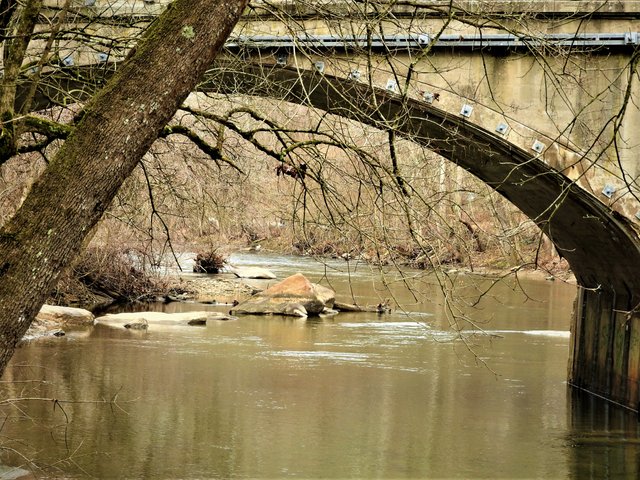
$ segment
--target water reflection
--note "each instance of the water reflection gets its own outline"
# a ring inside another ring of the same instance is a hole
[[[576,389],[570,389],[569,395],[570,407],[570,430],[567,437],[568,448],[571,453],[571,466],[573,478],[586,479],[622,479],[640,478],[640,425],[637,414]]]
[[[4,407],[3,443],[36,460],[47,476],[115,478],[280,478],[289,476],[335,478],[606,478],[607,472],[637,473],[637,431],[626,416],[624,427],[615,419],[600,420],[592,405],[567,402],[566,372],[568,349],[568,323],[574,291],[571,287],[545,282],[525,282],[529,299],[510,284],[496,285],[480,304],[480,310],[464,309],[477,325],[467,325],[460,336],[449,329],[441,290],[426,276],[413,284],[421,299],[397,287],[393,297],[410,306],[391,315],[345,314],[312,320],[248,317],[229,322],[214,322],[202,328],[181,327],[160,331],[133,332],[101,326],[62,338],[36,342],[19,349],[4,379],[15,382],[2,384],[2,398],[32,396],[60,399],[68,402],[28,401]],[[376,303],[384,293],[380,280],[351,273],[350,277],[341,273],[328,279],[339,292],[353,291],[366,303]],[[460,276],[458,287],[470,293],[484,287],[482,279]],[[22,465],[22,457],[3,451],[4,464]],[[161,308],[204,308],[199,305],[170,304]],[[319,281],[326,271],[319,268],[311,277]],[[596,465],[611,464],[605,472]],[[46,383],[19,383],[40,379]]]
[[[513,361],[509,358],[525,336],[499,338],[500,351],[486,360],[501,376],[462,357],[463,347],[425,337],[398,346],[392,336],[372,339],[368,328],[339,323],[306,324],[299,321],[253,319],[172,334],[149,334],[143,339],[119,331],[97,327],[91,338],[29,347],[30,365],[47,365],[45,394],[71,400],[111,398],[117,393],[120,407],[96,404],[62,404],[71,423],[67,425],[60,410],[52,411],[50,403],[29,405],[30,416],[40,425],[39,434],[28,439],[42,462],[52,464],[80,449],[63,471],[67,475],[83,476],[79,466],[97,477],[222,477],[245,476],[402,477],[501,476],[542,475],[545,471],[562,472],[563,454],[552,445],[563,429],[563,372],[543,373],[549,358],[563,359],[566,346],[544,341],[529,345],[526,356]],[[30,422],[16,416],[5,434],[18,436]],[[517,365],[541,365],[524,372]],[[542,450],[535,447],[541,442],[548,444]],[[15,379],[23,378],[14,367]],[[404,324],[396,329],[407,334]],[[551,400],[554,408],[543,408]]]

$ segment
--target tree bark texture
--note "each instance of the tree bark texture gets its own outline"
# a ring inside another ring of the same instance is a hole
[[[150,27],[135,50],[111,80],[91,101],[82,120],[43,174],[34,185],[18,212],[0,231],[0,375],[4,371],[17,343],[24,334],[64,268],[74,259],[81,249],[85,238],[112,200],[119,188],[212,62],[246,6],[249,0],[177,0]]]

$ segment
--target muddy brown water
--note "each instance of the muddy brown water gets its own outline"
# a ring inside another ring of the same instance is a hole
[[[2,383],[2,398],[37,397],[59,400],[20,400],[2,406],[1,463],[32,468],[37,476],[55,478],[587,478],[637,478],[640,461],[640,435],[635,414],[572,391],[566,386],[569,319],[576,287],[564,283],[523,279],[495,284],[474,309],[469,305],[491,281],[471,275],[450,275],[465,302],[455,307],[470,318],[458,321],[461,337],[451,328],[454,319],[434,276],[411,271],[381,277],[367,266],[335,261],[322,265],[310,259],[248,254],[232,257],[234,263],[268,267],[282,277],[300,270],[316,281],[329,282],[344,300],[352,293],[363,303],[375,304],[388,297],[404,306],[389,315],[363,313],[306,319],[244,317],[236,321],[215,322],[203,327],[178,327],[140,332],[101,327],[71,332],[65,337],[31,342],[18,350]],[[176,303],[158,309],[229,308]]]

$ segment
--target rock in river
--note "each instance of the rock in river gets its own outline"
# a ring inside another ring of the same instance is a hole
[[[242,266],[237,267],[229,265],[226,268],[227,271],[234,274],[239,278],[252,279],[275,279],[277,278],[275,274],[269,270],[260,267]]]
[[[43,305],[36,317],[36,320],[45,324],[50,324],[57,327],[90,325],[93,323],[94,317],[90,311],[84,309],[78,308],[67,307],[47,305]]]
[[[232,314],[270,314],[296,316],[316,315],[321,313],[326,308],[331,308],[335,300],[335,292],[327,287],[312,283],[299,273],[287,278],[282,281],[242,302],[232,309]]]
[[[226,314],[220,312],[200,311],[192,312],[170,313],[156,312],[139,312],[112,314],[108,314],[95,319],[95,324],[102,324],[110,326],[122,327],[134,329],[143,329],[150,328],[154,325],[203,325],[212,320],[228,320],[234,318]],[[146,327],[141,328],[142,324]]]
[[[65,334],[63,329],[70,327],[74,327],[89,326],[93,324],[94,318],[93,314],[87,310],[79,308],[66,307],[47,305],[43,305],[41,309],[34,319],[24,337],[27,340],[50,335],[61,336]]]

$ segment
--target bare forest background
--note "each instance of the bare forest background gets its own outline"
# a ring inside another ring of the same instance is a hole
[[[215,162],[189,140],[177,135],[157,141],[119,192],[93,236],[91,245],[140,252],[153,264],[166,257],[171,244],[178,251],[218,250],[227,254],[236,249],[259,245],[263,248],[286,253],[341,257],[385,264],[396,261],[425,269],[444,264],[458,264],[467,268],[491,267],[501,269],[524,265],[551,268],[558,259],[548,247],[540,251],[541,234],[536,225],[495,192],[462,169],[408,140],[395,140],[393,149],[405,179],[419,198],[411,212],[412,220],[420,225],[424,244],[416,245],[410,236],[403,199],[399,199],[391,178],[374,178],[368,165],[389,162],[389,135],[303,107],[264,100],[218,100],[194,94],[189,101],[199,109],[234,112],[230,116],[246,137],[249,131],[260,149],[227,128],[221,136],[219,124],[181,112],[173,121],[210,145],[218,145],[225,161]],[[2,222],[9,219],[59,146],[54,142],[40,151],[16,156],[2,166]],[[306,165],[310,173],[303,179],[279,174],[276,170],[286,149],[286,164]],[[332,188],[327,192],[311,175],[319,175]],[[54,111],[45,113],[57,119]],[[324,131],[318,135],[318,124]],[[285,145],[278,138],[286,137]]]

